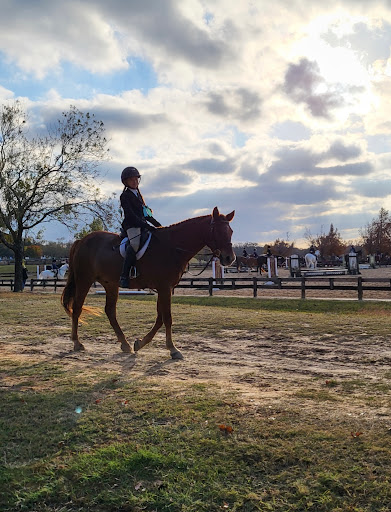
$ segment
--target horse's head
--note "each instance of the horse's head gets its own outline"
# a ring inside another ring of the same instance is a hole
[[[219,259],[222,265],[227,266],[231,264],[235,261],[235,254],[232,248],[231,238],[233,231],[228,223],[234,218],[235,210],[226,215],[221,214],[216,206],[213,211],[210,227],[210,231],[207,242],[208,246]]]

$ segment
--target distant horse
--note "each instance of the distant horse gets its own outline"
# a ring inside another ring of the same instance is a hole
[[[305,256],[305,263],[307,268],[310,269],[315,269],[317,266],[317,259],[315,255],[316,254],[308,253]]]
[[[267,265],[267,256],[268,255],[264,254],[257,257],[257,272],[262,273],[262,272],[264,265]]]
[[[258,272],[262,272],[262,267],[267,264],[267,256],[265,255],[260,255],[262,256],[255,257],[251,257],[237,256],[236,259],[236,265],[238,272],[240,272],[240,268],[245,267],[251,269],[256,268],[257,273]]]
[[[158,292],[157,307],[157,317],[154,325],[142,340],[137,339],[131,347],[119,325],[116,316],[116,306],[118,298],[119,280],[123,262],[118,249],[121,239],[117,234],[99,231],[90,233],[72,245],[69,258],[70,266],[68,280],[62,295],[62,305],[72,320],[72,331],[71,338],[74,343],[74,351],[85,350],[78,338],[78,321],[83,309],[83,303],[92,284],[96,281],[100,282],[106,291],[105,311],[124,352],[138,351],[152,340],[156,333],[164,323],[166,332],[166,346],[173,359],[182,359],[182,355],[172,341],[172,329],[171,298],[173,290],[180,280],[189,262],[205,245],[210,248],[214,256],[218,256],[222,265],[230,265],[235,259],[231,241],[232,231],[229,223],[234,217],[234,211],[226,215],[220,214],[216,206],[212,214],[186,220],[176,224],[158,229],[154,232],[145,255],[137,263],[138,277],[130,280],[131,289],[151,288]],[[133,319],[135,325],[138,319]]]
[[[251,269],[253,268],[257,268],[258,263],[257,262],[257,258],[253,257],[237,256],[236,259],[236,266],[239,273],[241,271],[239,270],[243,267]]]
[[[69,264],[65,263],[59,269],[53,270],[46,270],[42,271],[39,275],[39,279],[41,280],[54,279],[64,279],[65,275],[69,268]]]

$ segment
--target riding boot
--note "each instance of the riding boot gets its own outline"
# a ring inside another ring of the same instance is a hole
[[[130,244],[126,250],[126,251],[126,252],[123,264],[122,272],[120,278],[120,287],[125,288],[129,288],[129,275],[132,279],[137,277],[136,261],[136,252]]]

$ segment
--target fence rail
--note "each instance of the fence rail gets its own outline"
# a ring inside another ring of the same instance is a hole
[[[281,278],[277,277],[269,278],[250,277],[248,278],[226,277],[222,279],[217,279],[212,277],[206,278],[183,278],[177,286],[177,288],[207,290],[212,297],[214,290],[227,290],[252,289],[254,297],[257,297],[259,291],[266,292],[273,289],[286,290],[299,290],[301,299],[306,299],[306,291],[317,290],[331,290],[335,291],[342,290],[347,290],[356,291],[358,300],[363,300],[363,295],[365,291],[387,291],[391,292],[391,279],[387,278],[363,278],[362,276],[352,277],[331,277],[317,276],[317,278],[301,276],[303,277]]]
[[[276,277],[271,278],[253,277],[226,277],[221,279],[217,279],[212,277],[204,277],[182,278],[176,288],[189,289],[206,290],[211,297],[214,291],[219,290],[223,290],[232,291],[246,289],[251,289],[253,293],[253,297],[257,297],[259,292],[266,294],[268,290],[297,290],[300,294],[301,299],[306,299],[306,292],[313,290],[352,291],[356,291],[358,300],[362,300],[365,291],[380,291],[391,292],[391,278],[365,278],[361,276],[340,277],[328,277],[324,276],[310,277],[301,276],[303,277],[282,278]],[[35,288],[43,289],[48,288],[56,290],[65,286],[67,280],[55,279],[40,280],[38,279],[32,279],[26,284],[32,292]],[[12,291],[14,288],[14,279],[4,279],[0,278],[0,287],[10,287]]]

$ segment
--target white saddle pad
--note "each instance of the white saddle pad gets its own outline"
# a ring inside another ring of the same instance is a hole
[[[141,249],[137,252],[136,257],[138,261],[145,253],[149,245],[151,238],[151,233],[149,233],[148,237],[145,243]],[[124,237],[126,238],[123,238],[120,244],[120,253],[123,258],[125,257],[126,252],[127,244],[129,240],[128,237]]]

